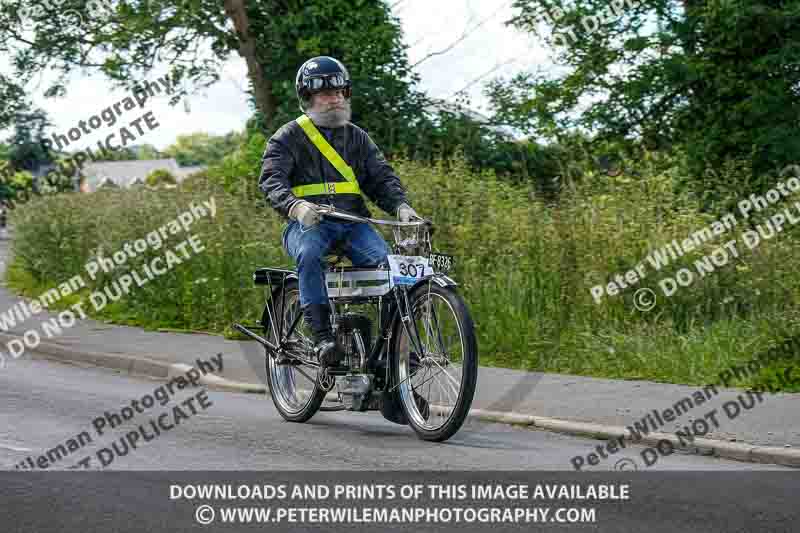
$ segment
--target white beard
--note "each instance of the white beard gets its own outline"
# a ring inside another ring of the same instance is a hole
[[[312,120],[316,126],[328,128],[336,128],[345,126],[350,120],[352,115],[350,101],[345,99],[342,109],[332,109],[322,110],[314,108],[305,112]]]

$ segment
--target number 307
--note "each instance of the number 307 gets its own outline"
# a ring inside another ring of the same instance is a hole
[[[400,263],[399,267],[400,269],[400,273],[404,276],[416,277],[420,277],[424,275],[425,264],[412,264]]]

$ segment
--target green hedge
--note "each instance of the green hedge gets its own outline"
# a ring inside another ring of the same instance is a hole
[[[631,301],[635,288],[595,304],[589,289],[645,259],[648,248],[686,237],[710,222],[710,217],[690,208],[693,202],[672,192],[675,175],[645,169],[640,179],[586,175],[578,189],[562,191],[560,206],[554,209],[538,199],[533,189],[509,185],[489,173],[472,174],[460,160],[429,167],[403,161],[395,162],[416,210],[436,222],[435,248],[457,256],[454,276],[475,317],[482,364],[596,376],[641,378],[691,384],[706,384],[731,365],[745,361],[797,332],[800,287],[794,269],[800,254],[795,230],[788,231],[727,266],[658,303],[651,312],[638,312]],[[102,191],[87,195],[69,194],[36,199],[13,213],[13,261],[8,276],[10,284],[32,296],[77,274],[98,247],[110,254],[126,242],[141,238],[188,207],[213,195],[218,209],[216,219],[202,218],[193,228],[207,250],[103,310],[102,319],[129,324],[231,333],[230,323],[257,320],[265,296],[251,281],[252,270],[264,266],[294,266],[280,245],[281,219],[254,196],[252,187],[211,184],[202,173],[173,189]],[[762,383],[787,365],[797,366],[797,356],[789,354],[748,384]],[[673,272],[732,237],[726,236],[670,266],[665,272]],[[637,286],[658,290],[653,274]],[[178,235],[171,241],[173,245],[186,236]],[[372,205],[374,215],[386,216]],[[98,284],[114,279],[106,275]]]

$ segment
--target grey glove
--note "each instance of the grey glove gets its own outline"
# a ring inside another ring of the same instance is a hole
[[[299,221],[304,227],[311,227],[316,225],[319,223],[321,216],[316,210],[317,205],[307,201],[300,200],[293,204],[288,213],[289,218]]]
[[[397,215],[400,222],[410,222],[414,218],[421,218],[408,204],[404,203],[398,207]]]

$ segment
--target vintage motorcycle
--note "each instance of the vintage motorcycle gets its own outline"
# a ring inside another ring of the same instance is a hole
[[[337,243],[325,259],[327,263],[325,274],[331,311],[332,330],[345,353],[344,365],[336,370],[321,369],[313,350],[310,331],[301,314],[297,271],[278,268],[259,268],[253,275],[255,285],[266,286],[267,299],[259,324],[255,326],[232,325],[236,329],[265,346],[267,384],[277,410],[287,421],[306,422],[319,410],[381,411],[384,417],[396,423],[410,425],[422,440],[445,441],[459,430],[468,414],[476,387],[478,366],[478,351],[472,318],[454,280],[447,275],[454,265],[453,256],[432,252],[433,223],[426,219],[404,222],[366,218],[327,206],[320,206],[322,216],[353,222],[363,222],[392,228],[394,242],[387,263],[374,267],[338,266],[344,257],[343,243]]]

